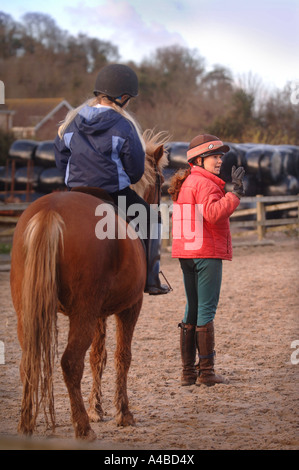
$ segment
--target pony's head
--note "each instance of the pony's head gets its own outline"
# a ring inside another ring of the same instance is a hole
[[[169,140],[169,135],[166,131],[159,132],[155,134],[153,130],[149,129],[143,132],[143,137],[146,147],[145,170],[141,179],[135,184],[131,186],[137,194],[151,204],[152,204],[158,201],[149,200],[150,194],[154,195],[156,192],[156,188],[158,181],[161,186],[164,180],[163,173],[163,169],[168,163],[167,151],[164,147]]]

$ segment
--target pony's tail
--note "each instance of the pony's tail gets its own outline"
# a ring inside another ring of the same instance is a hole
[[[63,248],[63,231],[64,223],[62,218],[57,212],[42,210],[33,216],[30,220],[24,234],[25,263],[22,290],[22,311],[24,340],[21,367],[21,373],[23,377],[23,396],[19,431],[26,434],[32,434],[35,426],[40,405],[43,406],[47,425],[51,424],[55,429],[55,419],[53,385],[53,369],[57,345],[57,314],[58,304],[57,281],[57,262],[59,253]]]

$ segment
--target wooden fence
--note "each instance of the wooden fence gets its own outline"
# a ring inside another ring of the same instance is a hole
[[[240,209],[235,211],[232,215],[230,220],[231,228],[235,231],[236,228],[240,228],[244,234],[244,229],[246,229],[252,233],[253,231],[257,232],[258,240],[261,241],[265,236],[266,232],[286,230],[299,230],[299,195],[295,196],[267,196],[245,197],[241,199]],[[268,214],[276,212],[276,218],[269,218]],[[241,209],[241,208],[250,205],[254,207]],[[286,211],[278,217],[278,212]]]
[[[0,241],[4,238],[11,237],[14,231],[14,227],[16,224],[20,215],[31,203],[4,203],[0,202]],[[9,226],[7,229],[7,224]]]
[[[239,208],[233,213],[230,219],[230,224],[233,237],[257,234],[258,241],[262,241],[267,232],[294,230],[298,235],[299,225],[299,195],[291,195],[289,196],[266,196],[246,197],[242,198]],[[168,198],[162,198],[162,203],[168,205],[170,209],[162,211],[162,219],[166,226],[168,222],[166,219],[167,215],[172,213],[171,207],[172,205]],[[171,236],[162,242],[165,248],[171,244]],[[275,212],[276,217],[271,219],[267,215]],[[282,215],[277,213],[282,211],[286,211]],[[169,225],[172,225],[170,220]],[[171,233],[171,229],[168,231]]]
[[[233,235],[251,233],[257,233],[258,241],[262,240],[267,232],[286,230],[299,230],[299,195],[295,196],[266,196],[246,197],[242,198],[239,208],[232,215],[230,221]],[[14,214],[18,211],[19,215],[31,203],[0,203],[0,225],[2,225],[0,232],[0,236],[7,236],[11,233],[12,235],[14,229],[5,229],[4,224],[10,224],[14,225],[17,221],[19,216]],[[161,203],[163,207],[162,214],[162,219],[168,230],[169,234],[163,241],[163,246],[171,245],[171,223],[172,203],[169,199],[164,197]],[[276,212],[276,218],[269,219],[268,214]],[[279,211],[286,211],[278,219],[277,215]],[[166,217],[171,219],[166,221]],[[239,234],[236,229],[240,229]]]

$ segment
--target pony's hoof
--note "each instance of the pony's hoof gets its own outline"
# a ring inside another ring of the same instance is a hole
[[[84,435],[80,436],[79,435],[79,439],[83,440],[87,442],[92,442],[97,439],[97,436],[95,432],[91,429]]]
[[[118,417],[117,418],[117,425],[120,426],[133,426],[135,425],[135,421],[133,416],[132,413],[128,412],[127,414],[123,415],[123,414]]]
[[[95,422],[95,423],[103,421],[104,417],[104,413],[103,412],[99,412],[95,410],[89,410],[88,413],[88,415],[90,422]]]
[[[89,442],[91,442],[97,439],[97,436],[95,432],[91,429],[88,433],[86,440]]]
[[[94,431],[89,427],[88,429],[81,432],[77,432],[76,434],[76,438],[82,440],[89,442],[91,442],[97,439],[97,437]]]

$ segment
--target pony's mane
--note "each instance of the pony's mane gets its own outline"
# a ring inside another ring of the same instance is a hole
[[[157,133],[150,129],[144,130],[143,137],[146,148],[145,169],[144,173],[141,179],[135,184],[131,186],[138,195],[142,197],[145,193],[146,189],[150,186],[154,186],[156,181],[155,166],[156,163],[154,155],[157,148],[163,145],[163,155],[157,163],[157,168],[161,175],[163,169],[168,163],[168,153],[164,146],[169,140],[169,135],[166,131],[162,131]]]

